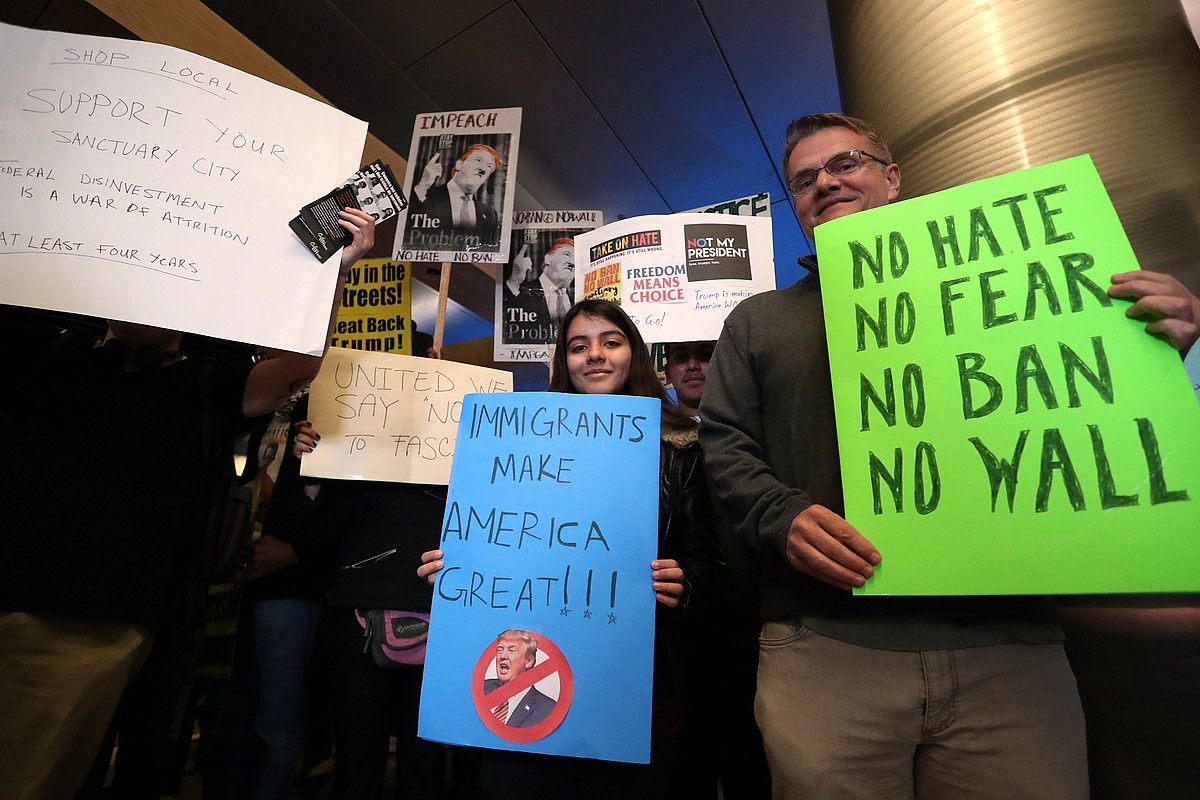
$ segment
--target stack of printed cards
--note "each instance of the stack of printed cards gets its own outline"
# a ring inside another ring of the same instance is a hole
[[[341,186],[302,208],[298,216],[288,223],[292,230],[318,259],[323,262],[349,242],[352,236],[338,224],[338,211],[347,207],[361,209],[372,215],[377,223],[390,219],[407,207],[407,202],[399,191],[395,175],[387,164],[377,160],[352,176]]]

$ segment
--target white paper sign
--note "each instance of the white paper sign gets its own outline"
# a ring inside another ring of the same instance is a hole
[[[579,279],[576,283],[576,299],[599,298],[618,302],[635,323],[648,343],[718,339],[725,317],[743,298],[776,288],[770,218],[696,213],[632,217],[575,237]]]
[[[400,215],[394,245],[394,256],[397,260],[415,262],[460,262],[503,263],[508,259],[512,220],[521,116],[521,108],[506,108],[418,114],[415,123],[403,187],[410,206]]]
[[[741,216],[757,216],[770,217],[771,202],[769,192],[762,192],[757,194],[726,201],[712,205],[696,208],[682,213],[716,213]]]
[[[309,417],[321,437],[319,446],[302,460],[301,474],[317,477],[447,485],[449,480],[463,397],[469,393],[512,392],[514,378],[510,372],[452,362],[404,355],[330,348],[310,390]]]
[[[338,268],[335,259],[321,265],[287,227],[300,206],[328,192],[359,166],[367,125],[324,104],[203,57],[165,45],[0,26],[0,285],[0,302],[114,318],[301,352],[321,352]],[[286,299],[287,313],[278,313],[279,300]]]
[[[514,220],[510,260],[498,276],[495,297],[495,320],[493,356],[494,361],[533,362],[547,363],[562,317],[575,300],[575,236],[603,224],[603,213],[597,210],[517,211]]]

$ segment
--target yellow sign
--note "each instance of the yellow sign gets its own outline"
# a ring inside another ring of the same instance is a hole
[[[390,259],[364,259],[355,263],[351,268],[342,292],[341,304],[330,342],[331,347],[411,355],[411,264]]]

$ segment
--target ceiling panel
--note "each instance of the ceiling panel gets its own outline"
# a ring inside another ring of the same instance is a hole
[[[842,110],[827,9],[825,0],[792,0],[782,3],[777,0],[700,0],[704,12],[710,22],[764,141],[773,165],[779,162],[787,124],[794,118],[805,114]]]
[[[127,39],[137,38],[125,28],[83,0],[4,0],[0,5],[0,22],[45,30],[51,30]]]
[[[28,0],[24,2],[13,3],[7,2],[0,5],[0,22],[28,27],[38,27],[38,20],[48,6],[52,5],[55,0]],[[83,5],[82,0],[76,0],[75,5]]]
[[[621,214],[665,213],[668,207],[628,152],[515,3],[509,3],[405,71],[411,81],[423,87],[440,109],[458,109],[518,106],[523,108],[518,182],[544,208],[600,208],[611,221]]]
[[[504,4],[508,0],[456,0],[452,2],[430,3],[398,2],[394,0],[328,0],[355,26],[384,51],[390,54],[393,61],[402,68],[409,66],[484,18]]]
[[[452,299],[447,302],[444,341],[450,343],[470,340],[493,335],[493,327],[490,313],[486,319],[481,317],[474,311]],[[418,330],[429,334],[433,333],[436,322],[438,299],[438,290],[422,280],[412,280],[411,285],[411,317]],[[424,355],[424,353],[414,353],[414,355]],[[458,277],[457,270],[453,277]]]
[[[522,0],[520,6],[528,11],[529,17],[661,192],[672,210],[695,207],[709,202],[761,192],[773,184],[774,173],[748,113],[695,0],[652,3],[627,1],[598,4],[566,4],[549,0]]]
[[[545,0],[467,0],[450,4],[411,4],[380,0],[272,0],[252,4],[207,0],[210,6],[342,108],[369,121],[373,132],[399,152],[406,154],[414,115],[431,110],[509,106],[524,108],[516,208],[600,208],[608,219],[695,207],[768,189],[772,196],[777,279],[784,286],[801,274],[794,264],[795,256],[811,252],[790,209],[776,163],[786,122],[797,114],[839,107],[826,10],[822,0],[747,0],[686,0],[649,4],[628,0],[596,6]]]
[[[746,103],[776,177],[772,190],[774,226],[778,284],[787,286],[803,273],[795,264],[796,257],[814,252],[812,246],[803,235],[787,195],[779,165],[788,122],[805,114],[842,110],[826,2],[822,0],[699,0],[700,7],[708,20]]]
[[[406,154],[413,120],[417,113],[430,110],[430,101],[416,85],[412,84],[386,51],[376,46],[329,0],[264,0],[248,3],[237,0],[205,0],[206,5],[343,111],[368,122],[372,133],[399,153]]]

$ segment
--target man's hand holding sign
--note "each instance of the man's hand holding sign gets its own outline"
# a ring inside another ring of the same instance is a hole
[[[1149,320],[1146,326],[1147,332],[1165,337],[1182,355],[1186,355],[1200,336],[1200,298],[1193,294],[1173,276],[1148,270],[1114,274],[1108,292],[1112,297],[1136,300],[1126,311],[1127,316]]]
[[[874,573],[874,569],[882,560],[880,553],[853,525],[832,510],[814,503],[794,518],[787,535],[786,553],[790,564],[797,570],[845,590],[862,587]]]

